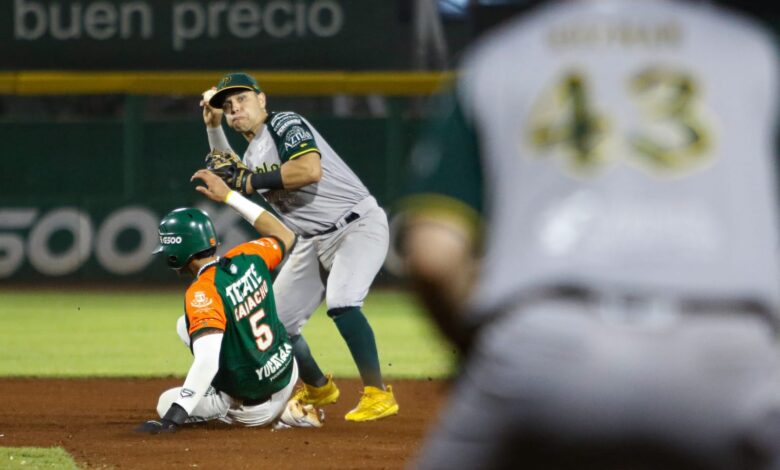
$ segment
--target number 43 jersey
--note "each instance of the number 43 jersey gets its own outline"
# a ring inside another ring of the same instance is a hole
[[[473,132],[481,153],[483,207],[486,214],[485,257],[476,299],[478,309],[491,310],[510,300],[518,291],[558,283],[578,283],[600,288],[686,296],[749,298],[776,306],[778,298],[778,252],[774,153],[777,71],[777,54],[769,36],[748,20],[724,10],[669,1],[633,0],[565,2],[546,7],[491,35],[467,59],[457,86],[457,101],[466,132]]]
[[[209,329],[224,330],[219,361],[219,369],[212,383],[215,388],[236,398],[247,400],[264,399],[285,387],[290,381],[293,368],[292,348],[286,331],[277,316],[270,272],[283,258],[282,248],[275,239],[263,238],[239,245],[228,251],[222,259],[203,269],[187,291],[185,305],[188,330],[193,341],[201,334]]]

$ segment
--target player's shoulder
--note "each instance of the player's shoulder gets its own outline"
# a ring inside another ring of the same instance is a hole
[[[191,283],[187,289],[187,294],[188,294],[196,290],[201,290],[206,289],[214,285],[215,271],[214,269],[208,269],[202,273]]]
[[[269,113],[268,124],[271,130],[280,135],[293,125],[301,125],[305,123],[304,118],[299,114],[292,111],[273,111]]]
[[[466,50],[460,62],[460,69],[467,69],[496,60],[505,61],[505,57],[499,57],[508,52],[516,55],[518,43],[525,41],[533,41],[545,24],[578,2],[560,1],[554,1],[540,4],[521,14],[506,20],[499,25],[487,31],[475,40],[471,46]]]
[[[246,254],[258,254],[265,251],[270,250],[278,251],[282,250],[277,239],[270,237],[264,237],[239,244],[227,252],[225,253],[225,257],[231,257]]]
[[[210,305],[215,301],[218,296],[214,280],[214,274],[215,270],[212,269],[205,272],[192,282],[186,291],[185,298],[188,305],[194,308],[202,308]]]
[[[768,27],[756,18],[742,11],[718,4],[700,4],[688,2],[671,2],[677,10],[674,15],[682,25],[690,28],[689,34],[697,34],[714,50],[718,51],[718,57],[737,70],[746,67],[753,69],[774,68],[777,60],[778,51],[773,34]]]
[[[776,48],[775,43],[774,34],[766,24],[758,19],[745,13],[725,7],[720,7],[717,5],[712,5],[709,9],[715,21],[718,21],[724,30],[730,28],[729,32],[742,37],[747,42],[751,42],[746,47],[759,47],[768,50],[772,50],[774,55]]]

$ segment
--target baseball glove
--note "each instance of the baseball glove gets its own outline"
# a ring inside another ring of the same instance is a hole
[[[246,194],[246,183],[248,179],[253,173],[234,153],[214,149],[205,157],[206,168],[221,178],[232,189],[240,192]]]

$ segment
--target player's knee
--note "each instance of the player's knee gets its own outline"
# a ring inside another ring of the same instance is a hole
[[[287,333],[290,338],[297,337],[295,336],[300,336],[302,332],[302,325],[298,322],[293,323],[295,324],[285,325],[284,325]]]
[[[180,338],[184,343],[186,347],[190,348],[190,339],[186,323],[186,320],[184,314],[178,318],[176,328],[177,333]]]
[[[355,306],[351,306],[349,307],[343,307],[329,308],[327,311],[327,315],[334,320],[338,317],[354,310],[359,310],[359,307]]]
[[[161,394],[158,401],[157,408],[158,415],[162,418],[180,394],[181,387],[176,387],[171,389],[167,390]]]

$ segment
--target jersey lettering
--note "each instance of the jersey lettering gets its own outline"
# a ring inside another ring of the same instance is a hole
[[[243,302],[236,307],[234,307],[234,312],[236,321],[240,320],[248,315],[259,305],[264,301],[268,291],[268,285],[264,280],[259,288]]]
[[[262,166],[255,166],[254,168],[254,172],[257,173],[264,173],[277,170],[280,169],[280,164],[276,163],[274,163],[269,166],[266,162],[262,162]]]
[[[285,343],[280,349],[280,350],[272,355],[266,363],[255,371],[260,380],[267,379],[274,380],[277,373],[284,370],[284,366],[287,365],[290,359],[292,348],[289,343]]]
[[[227,286],[225,290],[233,308],[244,301],[246,297],[251,295],[266,282],[258,274],[253,263],[246,272],[236,281]]]

